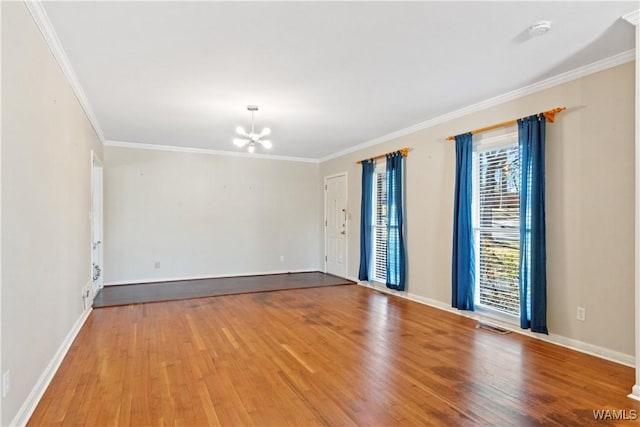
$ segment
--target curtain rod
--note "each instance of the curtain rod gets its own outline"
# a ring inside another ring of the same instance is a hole
[[[402,154],[403,157],[407,157],[410,149],[409,147],[404,147],[404,148],[388,153],[383,154],[362,160],[357,161],[356,163],[359,164],[366,160],[374,160],[382,158],[387,156],[387,154],[390,154],[395,152],[398,151]]]
[[[476,134],[486,132],[495,129],[512,125],[517,123],[517,119],[515,119],[488,126],[470,131],[472,134]],[[560,112],[566,110],[566,107],[559,107],[544,112],[542,113],[549,122],[553,123],[555,119],[555,114]],[[445,140],[455,140],[455,136],[448,136]]]

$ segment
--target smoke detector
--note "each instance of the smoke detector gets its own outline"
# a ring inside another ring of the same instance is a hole
[[[551,28],[551,22],[549,21],[540,21],[533,24],[528,28],[528,32],[531,37],[534,37],[543,35],[547,33]]]

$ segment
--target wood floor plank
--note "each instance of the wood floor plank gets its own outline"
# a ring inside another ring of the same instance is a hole
[[[449,425],[603,425],[592,416],[595,409],[640,411],[640,403],[625,397],[634,382],[634,369],[517,334],[501,335],[476,327],[473,320],[355,285],[346,285],[113,307],[92,311],[33,415],[28,425],[218,426]],[[630,421],[609,422],[628,426]]]

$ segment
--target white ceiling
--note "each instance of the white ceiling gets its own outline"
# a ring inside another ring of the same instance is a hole
[[[318,159],[415,124],[634,48],[634,28],[619,17],[638,8],[638,2],[606,2],[47,2],[43,5],[99,124],[107,140],[242,152],[232,145],[235,127],[251,123],[246,104],[259,104],[256,127],[271,126],[274,148],[268,154]],[[525,31],[530,24],[543,19],[552,21],[553,29],[543,37],[529,38]]]

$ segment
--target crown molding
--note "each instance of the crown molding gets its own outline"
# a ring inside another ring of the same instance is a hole
[[[40,0],[34,1],[23,1],[32,16],[38,28],[43,36],[59,66],[66,78],[92,126],[101,142],[105,142],[104,135],[89,101],[83,89],[60,41]]]
[[[320,160],[311,158],[272,155],[230,151],[175,146],[118,141],[107,140],[103,143],[107,147],[113,147],[137,149],[161,151],[212,155],[261,159],[266,160],[290,161],[312,163],[317,164]]]
[[[619,65],[635,60],[635,50],[628,50],[621,53],[540,81],[506,93],[433,118],[411,126],[373,139],[341,151],[329,155],[319,159],[320,163],[336,158],[385,142],[432,127],[469,114],[476,112],[544,90]]]
[[[621,17],[625,20],[636,26],[640,25],[639,24],[640,18],[640,9],[633,11],[626,14]]]

